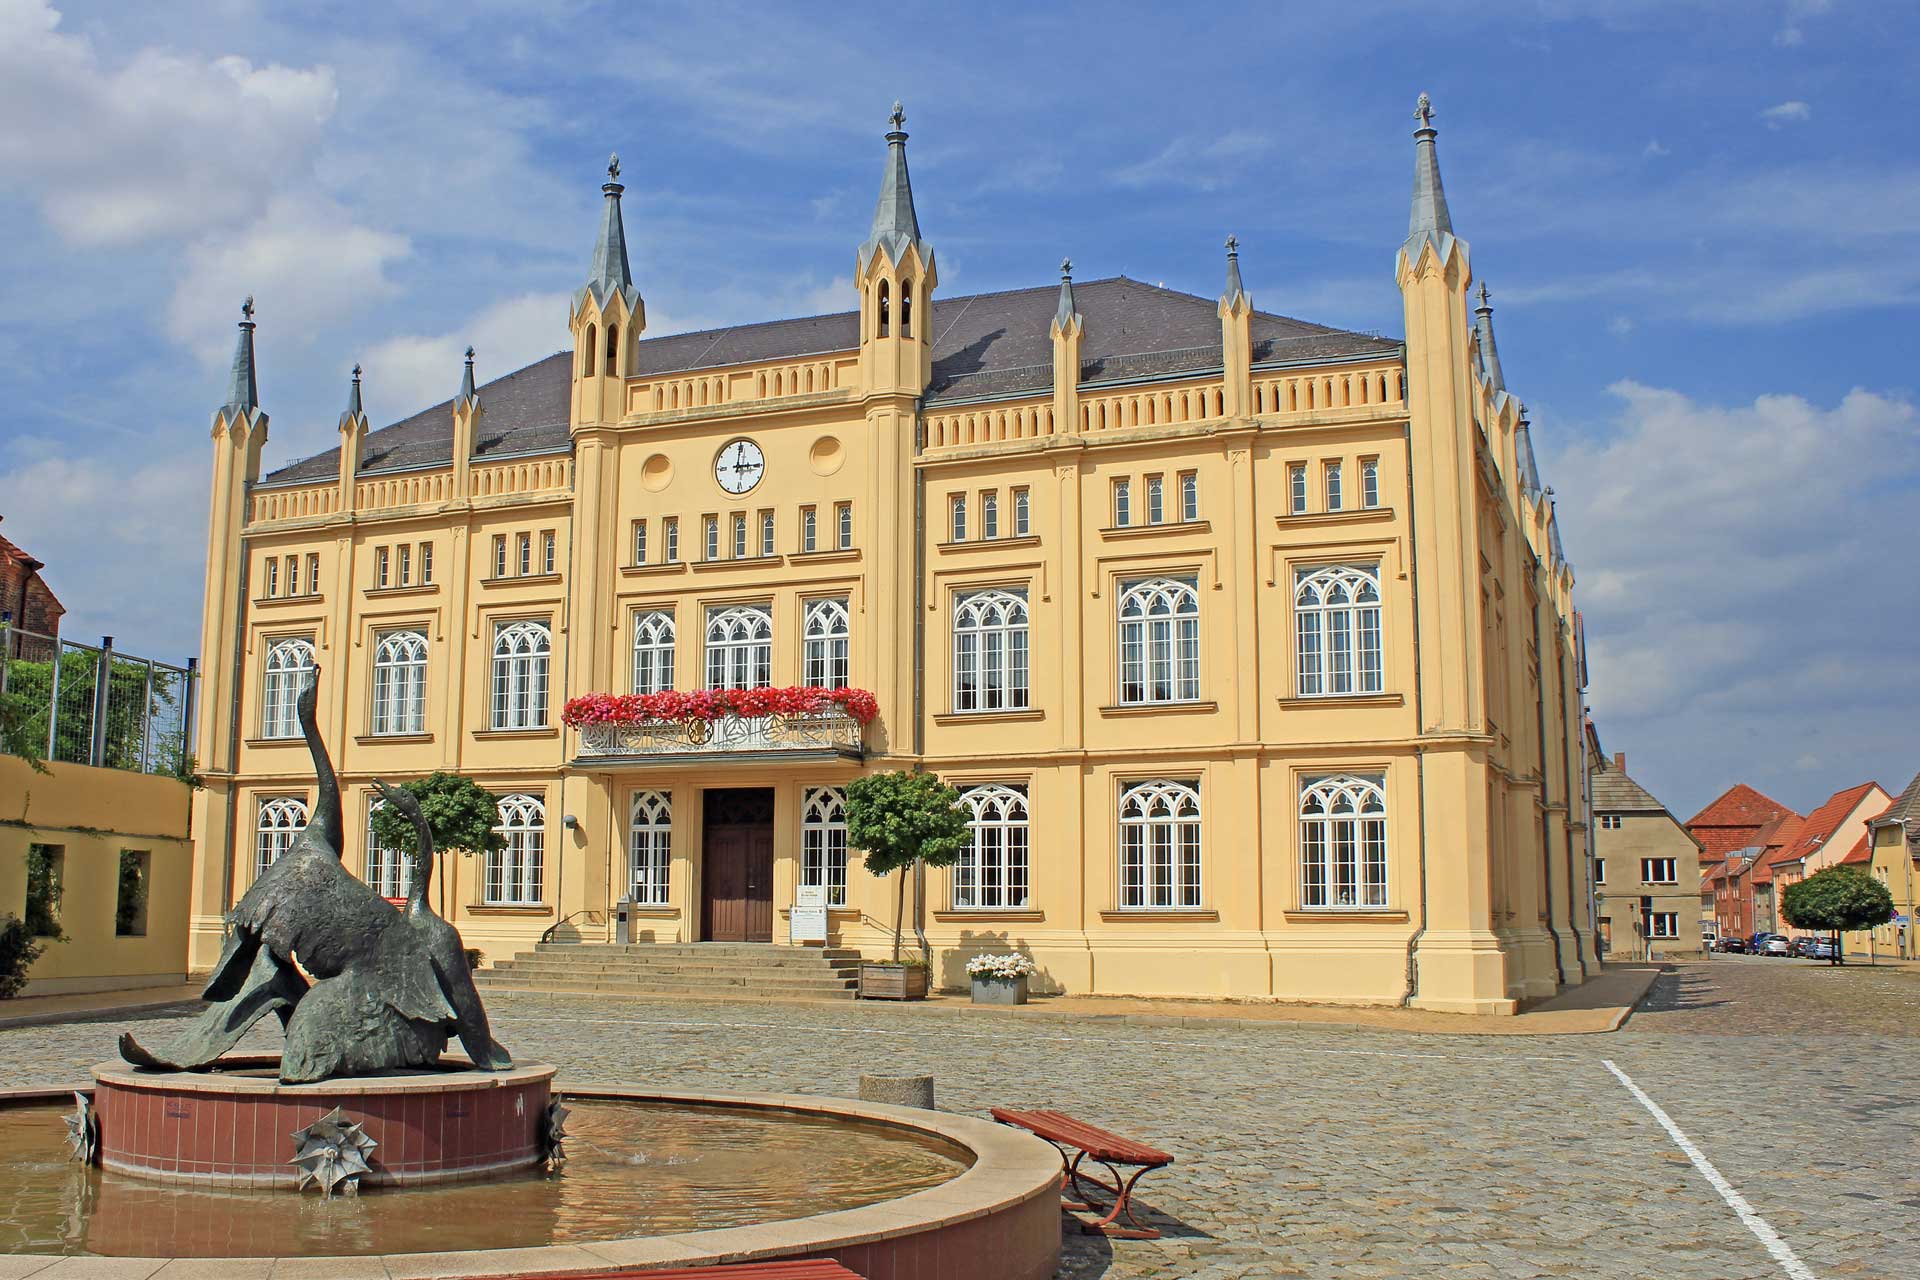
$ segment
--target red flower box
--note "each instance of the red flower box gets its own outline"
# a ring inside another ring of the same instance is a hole
[[[645,695],[596,693],[570,699],[563,708],[563,723],[572,728],[603,724],[630,725],[651,722],[715,721],[729,715],[755,719],[772,715],[789,716],[839,711],[864,726],[878,716],[878,701],[871,692],[859,689],[788,686],[740,690],[730,689],[682,691],[668,690]]]

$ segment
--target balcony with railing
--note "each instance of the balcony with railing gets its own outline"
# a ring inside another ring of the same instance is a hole
[[[861,690],[795,687],[740,690],[667,691],[648,695],[589,695],[569,700],[562,719],[578,733],[578,766],[678,759],[723,760],[778,758],[862,758],[865,729],[878,711],[872,695]]]

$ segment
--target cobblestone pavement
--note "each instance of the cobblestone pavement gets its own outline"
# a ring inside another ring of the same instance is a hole
[[[1775,1259],[1603,1060],[1610,1060],[1657,1104],[1817,1277],[1920,1277],[1920,973],[1824,970],[1817,966],[1729,957],[1675,966],[1622,1034],[1557,1038],[1425,1036],[1280,1024],[1149,1027],[1101,1021],[1014,1021],[899,1007],[587,1002],[535,997],[494,997],[497,1033],[512,1050],[556,1061],[567,1079],[849,1094],[862,1071],[933,1071],[942,1108],[979,1114],[992,1103],[1057,1106],[1176,1152],[1178,1164],[1145,1180],[1145,1198],[1166,1238],[1152,1243],[1069,1236],[1061,1278],[1468,1277],[1490,1280],[1552,1276],[1730,1280],[1797,1275]],[[11,1085],[68,1083],[111,1052],[118,1023],[81,1022],[0,1032],[0,1079]]]

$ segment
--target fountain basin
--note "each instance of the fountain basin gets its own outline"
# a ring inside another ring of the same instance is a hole
[[[220,1186],[293,1189],[300,1173],[290,1162],[292,1135],[339,1108],[377,1143],[372,1171],[360,1178],[362,1187],[422,1184],[493,1176],[535,1166],[543,1160],[542,1129],[554,1067],[535,1062],[500,1072],[475,1071],[459,1059],[446,1059],[444,1068],[292,1085],[279,1082],[277,1056],[234,1056],[216,1072],[155,1072],[107,1062],[93,1068],[102,1167],[131,1176]]]
[[[741,1142],[740,1124],[798,1129],[799,1174],[770,1169],[763,1182],[791,1190],[785,1199],[743,1207],[734,1195],[683,1204],[678,1214],[642,1224],[633,1211],[662,1203],[661,1184],[635,1184],[625,1206],[608,1205],[607,1187],[577,1181],[595,1175],[595,1151],[585,1143],[559,1175],[523,1171],[493,1180],[375,1190],[356,1199],[327,1201],[275,1192],[168,1184],[62,1163],[57,1117],[72,1102],[69,1090],[0,1090],[0,1124],[11,1110],[24,1125],[15,1158],[44,1162],[20,1168],[14,1213],[54,1197],[54,1233],[28,1232],[6,1219],[17,1252],[0,1266],[54,1262],[60,1254],[91,1253],[153,1261],[218,1257],[221,1276],[385,1274],[408,1278],[569,1275],[778,1259],[835,1258],[860,1274],[906,1280],[1049,1280],[1058,1264],[1060,1157],[1031,1135],[970,1117],[884,1105],[797,1095],[688,1093],[588,1084],[554,1091],[582,1119],[582,1138],[601,1139],[610,1131],[636,1133],[651,1158],[616,1176],[642,1178],[686,1159],[724,1180],[770,1156],[766,1147]],[[871,1149],[853,1154],[858,1141],[916,1144],[955,1157],[936,1177],[848,1196],[847,1174],[863,1181],[875,1166]],[[679,1115],[696,1138],[694,1150],[652,1137],[660,1113]],[[362,1215],[380,1206],[421,1229],[395,1235]],[[623,1113],[612,1128],[590,1122],[596,1107]],[[25,1139],[45,1129],[47,1153],[30,1157]],[[505,1230],[512,1213],[535,1230]],[[186,1260],[165,1273],[197,1274]],[[597,1223],[579,1216],[582,1205],[597,1211]],[[740,1162],[721,1170],[718,1151]],[[836,1176],[831,1155],[844,1151]]]

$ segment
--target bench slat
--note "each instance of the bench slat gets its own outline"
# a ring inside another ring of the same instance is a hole
[[[1078,1147],[1095,1159],[1117,1164],[1159,1166],[1173,1163],[1174,1157],[1170,1154],[1097,1127],[1057,1111],[1047,1110],[1022,1111],[992,1107],[991,1113],[996,1120],[1028,1129],[1039,1136]]]

